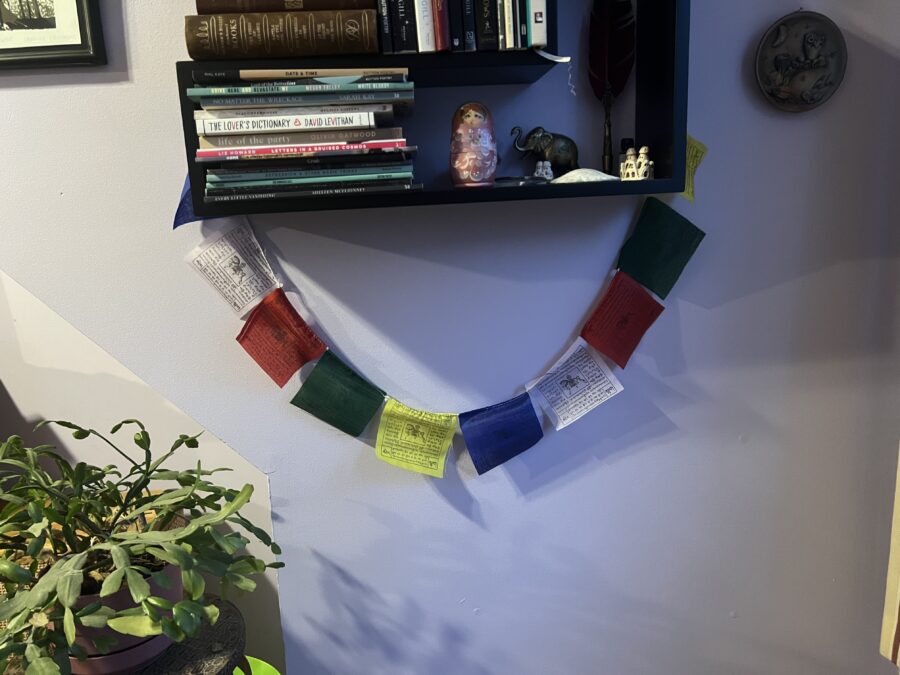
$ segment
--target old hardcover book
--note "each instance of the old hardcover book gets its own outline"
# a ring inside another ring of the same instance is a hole
[[[196,0],[197,14],[239,13],[260,12],[306,11],[349,9],[376,9],[376,0]]]
[[[374,113],[357,113],[313,114],[292,114],[210,119],[195,119],[197,135],[211,136],[301,132],[330,129],[375,128],[377,123]]]
[[[378,21],[380,32],[380,38],[381,52],[387,54],[394,53],[392,32],[390,16],[389,0],[378,0]]]
[[[308,132],[273,134],[272,133],[207,136],[202,134],[199,138],[199,149],[207,149],[237,147],[274,146],[283,145],[298,145],[320,143],[356,143],[367,141],[400,139],[404,136],[401,128],[395,128],[342,129]]]
[[[496,0],[475,0],[477,50],[498,50],[498,36],[497,7]]]
[[[185,35],[189,54],[194,60],[253,58],[275,58],[320,55],[378,53],[377,13],[373,10],[345,10],[339,11],[227,14],[185,16]]]
[[[438,51],[445,51],[450,50],[451,46],[450,23],[448,0],[432,0],[432,4],[433,20],[435,36],[435,49]]]
[[[418,51],[418,40],[414,7],[412,5],[416,0],[392,0],[390,3],[392,36],[395,53],[414,53]]]
[[[477,51],[476,28],[476,0],[461,0],[462,4],[463,35],[464,37],[464,51]]]

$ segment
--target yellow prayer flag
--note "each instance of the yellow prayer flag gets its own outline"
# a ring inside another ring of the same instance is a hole
[[[880,646],[880,654],[897,665],[898,662],[898,651],[900,651],[900,463],[898,463],[898,473],[895,490],[889,560],[887,574]]]
[[[398,467],[436,477],[443,477],[445,460],[458,426],[457,414],[432,413],[411,408],[390,397],[382,414],[377,434],[376,447],[376,454],[383,460]]]
[[[683,197],[693,202],[695,198],[695,174],[698,168],[708,151],[707,147],[701,142],[689,135],[687,138],[686,163],[686,168],[685,191],[681,193]]]

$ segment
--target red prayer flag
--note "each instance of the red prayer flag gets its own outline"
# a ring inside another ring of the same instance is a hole
[[[282,289],[278,288],[265,297],[251,313],[237,339],[241,345],[267,374],[282,388],[304,364],[323,356],[326,346],[296,311]]]
[[[581,337],[592,346],[623,368],[647,331],[664,309],[641,285],[625,273],[618,271],[599,305],[590,317],[581,332]]]

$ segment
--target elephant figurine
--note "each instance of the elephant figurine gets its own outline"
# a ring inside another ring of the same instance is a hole
[[[536,154],[540,160],[549,162],[553,170],[554,175],[560,176],[568,172],[579,168],[577,147],[574,141],[565,135],[548,132],[542,127],[537,127],[529,131],[522,142],[523,129],[517,126],[511,130],[511,135],[515,136],[515,148],[521,152],[528,154]]]

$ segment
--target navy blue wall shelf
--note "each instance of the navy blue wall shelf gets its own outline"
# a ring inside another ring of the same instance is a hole
[[[684,190],[686,140],[689,20],[689,0],[636,0],[637,36],[633,122],[614,126],[615,138],[632,135],[639,145],[650,145],[657,178],[647,181],[622,181],[518,187],[453,189],[447,172],[451,118],[457,106],[471,99],[485,101],[493,112],[502,157],[498,175],[522,175],[533,171],[533,163],[513,168],[518,159],[507,131],[514,125],[543,127],[575,137],[580,148],[582,166],[599,166],[599,148],[602,143],[603,112],[588,86],[581,87],[576,99],[573,77],[583,77],[584,59],[590,0],[577,0],[558,9],[556,0],[548,0],[548,52],[575,57],[570,71],[532,51],[384,55],[248,61],[178,62],[177,68],[186,150],[195,211],[199,216],[212,217],[243,214],[468,203],[575,197],[669,193]],[[193,161],[198,142],[192,115],[197,106],[183,94],[191,86],[193,69],[382,67],[407,66],[417,89],[414,114],[399,120],[411,144],[417,145],[416,180],[424,183],[425,191],[415,192],[204,204],[204,168]]]

